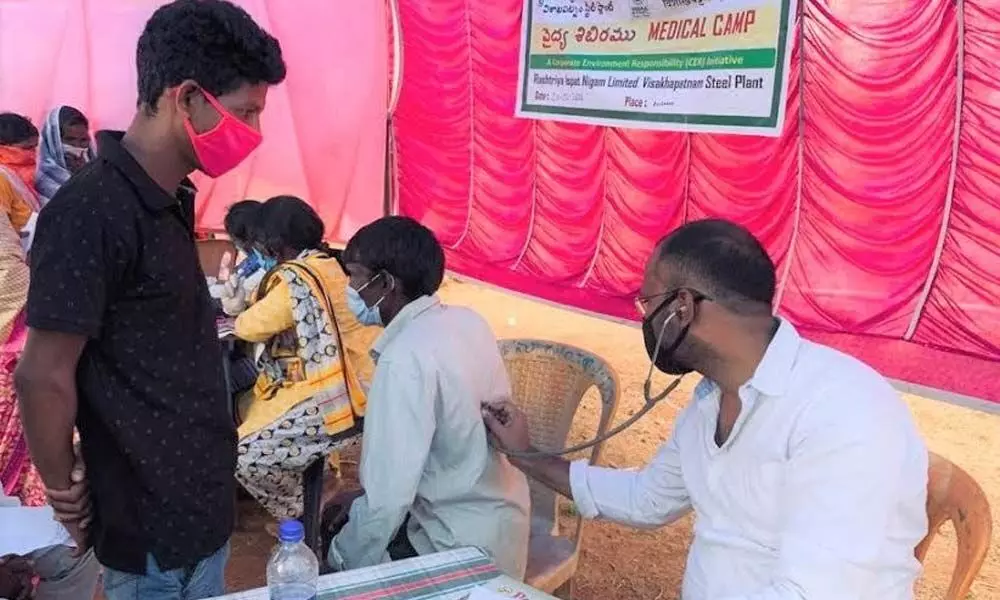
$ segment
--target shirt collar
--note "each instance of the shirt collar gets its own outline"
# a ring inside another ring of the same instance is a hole
[[[771,396],[778,396],[783,394],[787,388],[798,353],[801,345],[802,339],[792,324],[785,320],[779,318],[779,326],[764,354],[753,375],[747,384],[763,394]]]
[[[155,182],[121,143],[124,131],[98,131],[96,137],[98,156],[106,160],[117,168],[130,182],[135,188],[143,204],[153,211],[165,210],[180,203],[183,211],[193,213],[193,204],[196,188],[190,180],[185,178],[177,190],[176,195],[172,195]]]
[[[741,396],[744,389],[750,389],[767,396],[779,396],[785,393],[791,377],[793,367],[802,342],[802,338],[792,324],[785,320],[779,318],[779,325],[752,377],[741,388]],[[696,387],[694,394],[696,401],[711,398],[718,385],[705,377]]]
[[[435,296],[423,296],[407,304],[396,316],[373,345],[371,349],[371,355],[376,362],[383,353],[386,347],[413,321],[428,310],[440,305],[439,297]]]

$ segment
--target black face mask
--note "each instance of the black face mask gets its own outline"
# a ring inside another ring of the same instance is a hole
[[[690,325],[684,326],[670,345],[662,347],[663,339],[668,323],[677,317],[677,313],[673,313],[666,318],[659,328],[654,327],[653,322],[657,315],[662,311],[672,302],[674,298],[666,298],[657,309],[652,312],[642,323],[642,328],[645,346],[648,356],[658,370],[671,375],[683,375],[693,371],[693,368],[675,360],[673,355],[683,342],[688,332]]]

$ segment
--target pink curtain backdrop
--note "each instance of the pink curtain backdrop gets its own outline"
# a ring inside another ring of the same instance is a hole
[[[333,239],[346,239],[359,227],[383,214],[388,62],[387,9],[382,2],[332,2],[328,0],[237,0],[257,21],[280,40],[289,69],[286,82],[271,92],[263,119],[264,144],[245,164],[219,180],[198,179],[200,193],[198,224],[203,230],[220,230],[227,206],[246,198],[264,199],[275,194],[297,194],[319,210]],[[0,110],[23,113],[38,124],[53,105],[68,104],[78,107],[91,117],[93,128],[126,128],[136,106],[135,44],[147,18],[163,0],[0,0]]]
[[[993,401],[1000,407],[1000,99],[1000,6],[980,0],[825,0],[805,0],[795,27],[785,132],[779,139],[661,133],[513,119],[522,0],[401,0],[403,86],[392,129],[397,208],[434,228],[448,247],[450,266],[460,273],[549,300],[629,320],[644,261],[656,240],[685,221],[711,214],[745,222],[765,242],[779,267],[780,311],[810,336],[850,351],[894,378]],[[265,143],[252,160],[219,181],[201,181],[200,228],[216,230],[229,203],[286,192],[301,195],[320,210],[332,238],[343,239],[382,212],[386,87],[390,58],[387,6],[380,2],[241,0],[240,4],[281,40],[290,67],[288,81],[272,93],[264,120]],[[161,0],[0,0],[0,110],[16,110],[39,122],[49,107],[66,102],[87,111],[97,128],[126,126],[135,104],[134,44],[143,23]]]
[[[784,134],[776,139],[631,130],[514,119],[522,0],[401,0],[404,64],[402,94],[394,118],[398,210],[430,225],[447,246],[450,267],[466,275],[538,297],[617,317],[634,319],[633,302],[646,257],[658,239],[684,221],[722,215],[745,224],[763,240],[779,267],[779,310],[809,336],[838,346],[865,360],[890,377],[1000,403],[1000,127],[1000,4],[978,0],[805,0],[795,25]]]

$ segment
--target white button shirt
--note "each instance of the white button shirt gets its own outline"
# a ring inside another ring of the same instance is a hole
[[[530,497],[526,477],[503,456],[489,446],[481,412],[482,403],[510,398],[510,384],[495,336],[482,316],[467,308],[442,305],[436,297],[423,297],[404,307],[372,347],[377,363],[368,395],[359,478],[366,494],[353,503],[347,525],[335,538],[329,555],[334,566],[351,569],[378,564],[388,558],[385,549],[409,513],[408,538],[417,553],[424,554],[466,546],[477,546],[490,553],[497,565],[510,576],[522,580],[526,568],[530,519]]]
[[[738,390],[743,406],[729,439],[719,448],[714,441],[721,390],[706,378],[695,388],[694,399],[677,418],[673,435],[645,468],[635,471],[611,470],[576,461],[571,468],[572,494],[581,514],[639,527],[656,527],[672,522],[693,507],[696,519],[683,585],[683,600],[910,600],[920,568],[913,551],[928,529],[925,509],[928,453],[905,403],[878,373],[854,358],[801,338],[790,323],[782,321],[753,377]]]

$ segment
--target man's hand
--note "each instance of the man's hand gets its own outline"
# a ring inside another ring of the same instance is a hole
[[[92,509],[86,477],[86,471],[80,450],[79,443],[74,448],[74,465],[70,475],[71,483],[69,489],[61,490],[46,488],[47,499],[54,511],[55,518],[62,523],[74,540],[77,546],[74,556],[81,556],[89,549],[87,529],[92,520]]]
[[[531,444],[527,419],[524,413],[510,401],[499,401],[482,405],[482,415],[492,443],[500,449],[517,453],[536,451]],[[555,456],[524,456],[510,455],[508,458],[513,465],[566,497],[572,497],[569,474],[570,463],[562,458]]]
[[[77,522],[81,528],[85,528],[91,522],[91,506],[88,487],[86,479],[86,470],[78,443],[74,448],[74,462],[70,477],[71,482],[69,488],[60,490],[46,487],[47,502],[52,506],[57,520],[64,523],[71,522]]]
[[[12,600],[29,600],[33,595],[34,591],[33,587],[34,567],[32,563],[25,558],[15,555],[0,557],[0,598],[8,598]]]
[[[515,405],[509,401],[501,401],[482,405],[482,413],[485,424],[495,443],[499,449],[517,452],[526,452],[532,449],[526,415]]]

